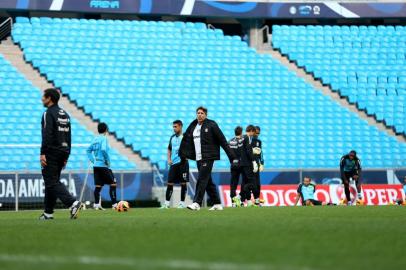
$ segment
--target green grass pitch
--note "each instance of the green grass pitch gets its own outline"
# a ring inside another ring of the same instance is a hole
[[[398,206],[385,207],[287,207],[232,209],[212,213],[206,209],[196,212],[186,210],[132,209],[126,213],[87,210],[82,212],[78,220],[69,220],[67,211],[58,210],[53,221],[38,221],[39,211],[0,212],[0,270],[31,269],[101,270],[134,269],[212,269],[216,270],[255,269],[299,270],[310,269],[322,270],[327,269],[404,269],[406,262],[406,208]]]

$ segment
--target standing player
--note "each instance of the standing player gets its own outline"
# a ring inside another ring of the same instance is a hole
[[[216,122],[207,118],[207,109],[203,107],[198,107],[196,110],[196,119],[189,126],[184,134],[179,151],[181,158],[195,160],[197,161],[198,173],[194,202],[186,208],[193,210],[199,210],[202,203],[205,192],[207,192],[214,205],[210,210],[223,210],[217,190],[217,188],[212,179],[211,173],[215,160],[220,160],[220,145],[233,163],[238,163],[228,145],[225,137]]]
[[[247,206],[253,206],[251,198],[253,194],[255,201],[255,206],[260,206],[258,187],[256,175],[255,174],[259,171],[258,163],[255,156],[255,152],[252,147],[256,130],[255,126],[249,124],[246,128],[246,134],[244,137],[245,141],[243,142],[249,145],[248,146],[244,146],[241,152],[241,156],[245,156],[240,159],[245,159],[245,167],[243,171],[243,179],[242,188],[243,192],[241,192],[241,201],[245,203],[245,201]]]
[[[171,137],[169,142],[168,149],[167,153],[168,163],[170,167],[168,175],[168,180],[166,194],[166,200],[164,204],[161,208],[165,209],[169,208],[170,202],[171,197],[173,192],[173,187],[175,183],[181,183],[181,199],[178,208],[185,208],[185,201],[187,190],[187,184],[189,181],[189,167],[187,159],[181,159],[179,155],[179,149],[183,136],[182,129],[184,124],[179,120],[175,120],[173,123],[173,129],[174,133]]]
[[[262,172],[264,168],[264,163],[262,147],[262,142],[259,138],[260,132],[260,128],[259,126],[255,126],[255,133],[251,143],[253,150],[254,156],[258,167],[258,171],[254,173],[255,177],[256,192],[254,195],[256,205],[260,205],[260,193],[261,189],[260,172]]]
[[[242,171],[239,163],[237,164],[232,164],[231,168],[230,169],[231,173],[230,186],[230,197],[232,201],[232,207],[237,207],[241,206],[241,196],[236,194],[236,192],[239,180],[242,173]],[[235,137],[228,142],[229,146],[231,150],[238,159],[240,159],[240,149],[242,146],[244,139],[242,135],[242,127],[238,126],[234,129]],[[241,192],[243,188],[243,184],[241,184]]]
[[[348,155],[344,155],[341,159],[340,164],[340,168],[341,178],[344,185],[345,194],[346,198],[343,203],[350,205],[352,204],[351,200],[350,191],[350,181],[351,179],[355,181],[358,195],[358,200],[362,202],[361,178],[360,180],[361,170],[361,162],[357,155],[355,150],[351,150]]]
[[[253,126],[247,126],[247,135],[242,136],[242,127],[236,127],[235,132],[236,137],[229,141],[229,146],[238,160],[238,163],[233,163],[231,167],[231,180],[230,187],[231,191],[230,195],[232,199],[232,207],[242,206],[241,202],[244,202],[247,198],[249,207],[253,204],[250,200],[251,196],[251,192],[256,193],[256,189],[254,171],[257,170],[256,163],[254,159],[253,151],[251,145],[251,141],[254,134],[254,130]],[[236,189],[238,185],[240,174],[242,174],[243,178],[240,194],[236,196]]]
[[[91,162],[93,164],[95,188],[94,193],[95,200],[94,207],[95,210],[104,210],[101,205],[101,199],[100,195],[102,188],[105,184],[110,185],[109,192],[112,204],[112,208],[115,209],[117,205],[116,188],[117,184],[115,178],[111,169],[110,168],[110,162],[109,149],[110,149],[107,138],[108,130],[107,124],[103,123],[98,123],[98,130],[99,136],[95,137],[93,141],[87,150],[87,154],[88,158]]]
[[[67,164],[71,149],[71,128],[69,115],[62,109],[58,105],[60,94],[58,90],[50,88],[45,90],[42,99],[43,104],[47,109],[43,114],[41,123],[42,129],[42,141],[40,159],[42,170],[42,174],[45,184],[45,196],[44,200],[45,208],[44,212],[39,219],[44,220],[53,219],[53,214],[55,205],[58,197],[66,207],[70,207],[70,215],[71,219],[76,219],[83,206],[81,202],[77,201],[68,191],[65,185],[60,182],[61,171]]]

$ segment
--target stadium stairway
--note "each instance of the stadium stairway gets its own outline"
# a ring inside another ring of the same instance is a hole
[[[374,126],[380,130],[391,136],[395,137],[399,142],[406,142],[406,137],[402,134],[396,134],[394,130],[383,123],[379,121],[372,115],[368,115],[365,111],[361,110],[354,104],[350,103],[348,99],[340,95],[337,91],[333,91],[330,85],[324,85],[318,80],[314,77],[312,73],[307,72],[304,68],[298,66],[295,61],[291,61],[288,57],[284,55],[277,49],[271,46],[272,42],[272,34],[269,34],[268,37],[269,43],[265,43],[258,48],[258,53],[263,54],[267,54],[279,62],[293,72],[299,77],[303,78],[305,81],[314,87],[314,89],[320,91],[324,95],[329,97],[340,105],[344,107],[350,111],[358,115],[358,117],[367,121],[369,125]]]
[[[49,83],[42,75],[23,59],[23,53],[19,47],[13,43],[10,37],[9,37],[0,43],[0,54],[7,60],[36,87],[43,90],[54,87],[53,84]],[[121,141],[117,139],[114,135],[111,134],[108,136],[111,147],[115,149],[119,153],[124,156],[130,161],[135,163],[137,167],[137,170],[146,171],[150,171],[152,167],[150,161],[142,157]],[[97,122],[93,121],[90,116],[85,114],[83,110],[79,108],[65,96],[61,96],[60,105],[73,117],[77,119],[81,125],[94,134],[97,134]]]

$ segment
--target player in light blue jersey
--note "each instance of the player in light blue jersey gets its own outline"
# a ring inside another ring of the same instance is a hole
[[[187,184],[189,181],[189,168],[188,161],[180,158],[179,153],[179,149],[183,136],[183,131],[182,133],[183,123],[179,120],[173,121],[173,129],[174,133],[171,137],[169,143],[167,152],[168,164],[170,167],[168,175],[168,180],[166,194],[166,200],[164,204],[161,208],[165,209],[170,207],[170,201],[173,191],[173,187],[175,183],[181,183],[181,199],[178,208],[185,208],[185,201],[187,189]]]
[[[101,205],[101,199],[100,195],[102,188],[104,184],[111,186],[109,192],[112,204],[113,209],[117,206],[116,185],[116,180],[112,171],[110,168],[110,159],[109,152],[110,148],[107,140],[108,128],[105,123],[99,123],[98,128],[99,136],[95,137],[93,141],[87,150],[87,155],[89,159],[93,164],[95,188],[94,193],[95,200],[94,207],[95,210],[104,210]]]
[[[294,205],[296,206],[300,200],[302,201],[302,205],[305,206],[311,206],[330,205],[334,205],[331,203],[327,203],[317,200],[315,197],[316,186],[311,182],[311,178],[309,177],[304,177],[303,182],[304,183],[299,184],[297,191],[297,196]]]

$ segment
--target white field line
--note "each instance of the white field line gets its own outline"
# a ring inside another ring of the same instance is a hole
[[[253,270],[308,270],[312,268],[306,268],[273,266],[268,264],[258,264],[223,262],[203,262],[195,260],[171,260],[149,259],[124,258],[85,256],[72,256],[74,257],[65,256],[33,255],[0,254],[0,262],[22,263],[49,264],[56,265],[54,264],[64,265],[69,264],[103,266],[113,266],[132,267],[140,269],[194,269],[198,270],[202,269],[213,270],[244,270],[248,269]]]
[[[26,148],[41,147],[41,144],[0,144],[0,148]],[[87,147],[91,144],[72,144],[72,147]]]

